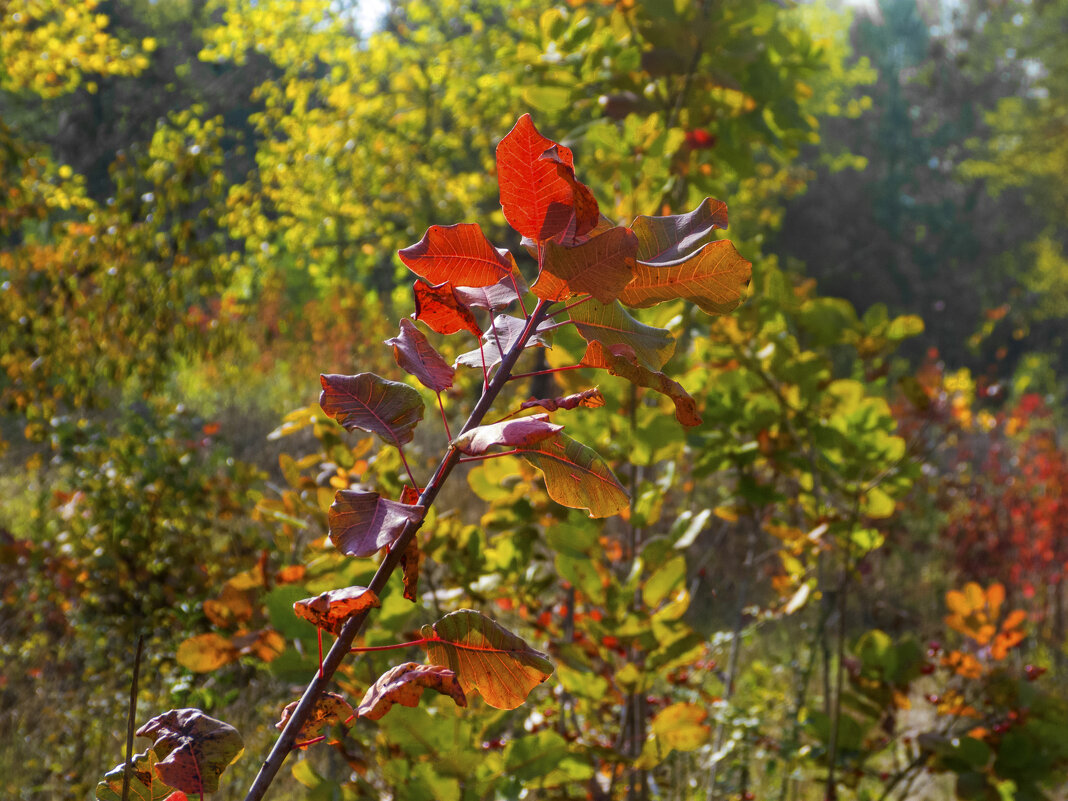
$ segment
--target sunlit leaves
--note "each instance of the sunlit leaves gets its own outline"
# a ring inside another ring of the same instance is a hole
[[[478,338],[482,333],[470,309],[461,301],[451,283],[446,282],[433,287],[420,279],[414,283],[415,307],[415,318],[423,322],[435,331],[442,334],[451,334],[461,330],[468,330]]]
[[[696,409],[696,403],[682,386],[661,372],[654,372],[640,365],[632,347],[621,343],[610,348],[595,340],[590,342],[581,363],[591,367],[606,369],[613,375],[622,377],[636,385],[653,389],[669,397],[675,405],[677,420],[685,426],[700,426],[701,419]]]
[[[676,261],[651,263],[639,261],[636,266],[634,279],[620,294],[620,300],[628,306],[641,308],[680,298],[691,301],[709,314],[725,314],[735,309],[744,298],[751,276],[751,263],[742,258],[729,240],[718,240],[705,245],[696,253],[680,256]]]
[[[580,294],[590,294],[602,303],[612,303],[633,277],[638,241],[633,232],[626,228],[616,227],[579,245],[565,246],[549,241],[543,244],[543,269],[532,289],[537,296],[549,301],[562,301]]]
[[[151,719],[137,731],[137,736],[155,740],[152,750],[160,760],[154,767],[156,774],[165,784],[188,794],[212,793],[218,789],[219,778],[225,769],[239,758],[244,749],[243,740],[237,730],[228,724],[210,717],[196,709],[180,709],[167,712]]]
[[[479,612],[464,609],[449,614],[434,624],[422,627],[422,636],[427,640],[423,645],[432,663],[445,666],[454,671],[465,694],[478,691],[489,705],[499,709],[513,709],[522,704],[531,690],[550,676],[555,668],[546,655],[532,648],[522,639]]]
[[[508,251],[500,251],[492,246],[477,223],[462,223],[450,226],[431,225],[420,242],[397,252],[406,266],[431,284],[451,283],[456,286],[477,287],[491,287],[515,270],[515,261]]]
[[[515,346],[526,329],[527,324],[525,320],[507,315],[498,315],[492,322],[490,327],[483,336],[481,349],[467,352],[457,357],[455,364],[460,366],[480,368],[484,362],[487,367],[492,367],[501,362],[506,354]],[[544,323],[529,336],[524,347],[547,346],[549,333],[545,329],[552,323]]]
[[[411,661],[392,668],[380,677],[367,691],[359,706],[359,717],[377,721],[384,716],[395,703],[410,707],[417,706],[424,690],[428,688],[449,696],[461,707],[467,707],[467,699],[454,671],[437,665],[422,665]]]
[[[663,263],[672,262],[689,255],[702,246],[712,241],[715,229],[725,229],[728,223],[726,203],[707,197],[695,210],[684,214],[657,217],[651,216],[637,216],[630,227],[638,239],[637,259],[649,263]]]
[[[319,402],[324,412],[348,430],[360,429],[377,434],[388,443],[398,445],[411,441],[415,427],[423,417],[424,405],[419,393],[407,385],[385,379],[370,373],[362,373],[354,376],[321,375],[322,391]]]
[[[315,597],[297,601],[293,605],[294,612],[299,617],[337,636],[349,618],[370,609],[381,605],[377,595],[366,587],[354,586],[327,591]]]
[[[396,337],[386,340],[386,344],[391,346],[397,363],[407,372],[415,377],[427,388],[440,392],[452,386],[454,371],[433,347],[427,339],[409,319],[403,317],[400,321],[400,332]]]
[[[563,426],[550,423],[546,414],[538,414],[527,417],[499,422],[473,428],[457,437],[452,444],[467,455],[482,455],[492,447],[503,445],[517,447],[529,446],[548,438],[563,430]]]
[[[545,478],[546,490],[551,498],[562,505],[572,508],[588,510],[590,517],[606,517],[617,514],[629,505],[628,494],[606,464],[595,451],[563,434],[557,434],[534,445],[519,448],[519,452],[541,470]]]
[[[349,490],[339,490],[328,512],[329,534],[331,541],[340,552],[357,557],[370,557],[382,548],[390,546],[401,534],[406,524],[420,521],[426,513],[424,507],[392,501],[381,497],[378,493]]]
[[[304,749],[308,747],[305,742],[314,738],[324,727],[348,723],[354,716],[354,711],[352,707],[341,695],[331,692],[322,692],[317,699],[312,713],[304,723],[296,736],[296,747]],[[290,703],[283,709],[280,719],[276,724],[276,729],[284,729],[299,702],[295,701]]]
[[[640,364],[652,370],[660,370],[674,352],[676,342],[669,331],[640,323],[624,310],[618,301],[605,305],[592,299],[574,306],[568,313],[582,336],[588,341],[599,341],[610,347],[614,345],[627,345],[633,349]]]

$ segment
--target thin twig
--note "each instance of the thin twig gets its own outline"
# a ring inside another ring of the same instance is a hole
[[[140,663],[142,658],[144,634],[138,636],[138,640],[135,656],[129,703],[126,748],[126,758],[124,767],[122,797],[122,801],[128,801],[131,775],[133,770],[132,759],[133,745],[136,723],[136,710]]]

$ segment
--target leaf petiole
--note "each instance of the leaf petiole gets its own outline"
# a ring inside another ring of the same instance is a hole
[[[416,646],[423,645],[431,640],[424,638],[418,640],[381,646],[370,646],[354,647],[350,648],[350,653],[359,653],[385,651],[401,649]]]

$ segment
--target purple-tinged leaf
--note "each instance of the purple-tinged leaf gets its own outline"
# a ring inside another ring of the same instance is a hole
[[[395,359],[400,367],[415,377],[426,387],[439,393],[452,386],[454,371],[428,341],[425,335],[406,317],[400,320],[400,334],[384,342],[392,347]]]
[[[151,719],[136,732],[137,736],[155,740],[152,750],[160,761],[153,766],[156,774],[163,783],[187,794],[212,793],[218,791],[219,777],[227,767],[239,758],[245,748],[242,737],[234,727],[213,718],[196,709],[181,709],[169,711]]]
[[[423,417],[424,405],[418,391],[404,384],[384,379],[371,373],[362,373],[354,376],[327,374],[321,375],[322,392],[319,401],[322,410],[348,430],[360,429],[376,434],[386,442],[399,446],[412,440],[415,427]]]
[[[383,547],[388,547],[399,537],[407,523],[420,521],[426,513],[425,507],[397,502],[382,498],[378,493],[349,490],[339,490],[328,512],[329,538],[336,548],[347,555],[358,557],[371,557]]]
[[[626,228],[617,227],[581,244],[568,247],[549,241],[544,243],[542,270],[532,289],[537,296],[547,301],[563,301],[580,294],[590,294],[602,303],[611,303],[633,278],[638,241],[633,232]]]
[[[550,423],[547,414],[537,414],[532,416],[476,427],[455,438],[452,444],[465,454],[474,455],[482,455],[495,446],[523,447],[532,445],[563,430],[563,426]]]
[[[411,270],[432,284],[448,282],[458,286],[481,287],[493,285],[515,269],[515,260],[508,251],[495,248],[485,236],[477,223],[462,223],[449,226],[431,226],[419,242],[398,252],[401,261]]]
[[[715,229],[726,229],[728,224],[726,203],[706,197],[695,210],[685,214],[666,216],[638,216],[633,222],[631,227],[638,239],[639,245],[637,255],[637,260],[649,263],[672,262],[689,255],[702,246],[713,240]]]
[[[526,320],[506,315],[498,315],[494,320],[492,325],[483,336],[483,351],[473,350],[460,355],[455,361],[455,366],[482,368],[483,352],[487,369],[499,364],[519,339],[527,325]],[[547,328],[555,324],[551,320],[540,325],[527,341],[526,347],[549,345]]]
[[[487,287],[475,287],[457,286],[453,288],[456,296],[462,303],[471,308],[480,308],[493,311],[503,308],[518,300],[519,296],[516,291],[517,285],[520,293],[524,294],[530,290],[518,271],[491,286]]]

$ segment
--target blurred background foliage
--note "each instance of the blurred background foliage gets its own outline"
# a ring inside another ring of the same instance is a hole
[[[394,255],[431,225],[474,221],[533,270],[499,209],[492,149],[523,111],[575,152],[579,173],[614,220],[687,211],[709,195],[730,203],[730,237],[755,267],[750,300],[735,315],[711,320],[669,303],[642,316],[680,337],[669,371],[697,398],[705,423],[684,433],[660,399],[602,380],[605,408],[568,411],[556,419],[611,461],[634,498],[625,519],[599,523],[551,504],[533,470],[510,457],[484,462],[448,487],[420,538],[426,561],[418,604],[388,592],[364,639],[369,646],[404,640],[435,615],[462,606],[485,609],[555,656],[558,674],[520,710],[456,712],[433,703],[356,725],[334,745],[295,759],[275,790],[278,798],[736,798],[1061,797],[1068,756],[1065,668],[1068,468],[1064,411],[1068,319],[1068,78],[1065,0],[883,0],[862,4],[687,0],[412,0],[379,6],[347,0],[0,0],[0,598],[0,783],[9,798],[91,797],[101,774],[119,761],[136,636],[147,636],[140,719],[173,706],[197,705],[241,728],[250,753],[224,777],[224,797],[237,797],[266,753],[278,712],[315,669],[315,631],[290,613],[293,600],[371,576],[373,562],[342,559],[325,541],[325,513],[337,489],[362,485],[397,498],[404,474],[395,453],[344,434],[313,405],[319,372],[399,374],[382,342],[410,310],[410,279]],[[426,476],[446,441],[439,422],[426,420],[408,458]],[[576,371],[535,379],[522,392],[548,398],[588,388],[594,377]],[[388,662],[367,654],[339,673],[340,690],[357,697]],[[581,357],[580,341],[563,330],[531,370],[570,363]],[[450,410],[471,399],[481,376],[463,376],[447,397]],[[447,357],[467,348],[435,338]]]

